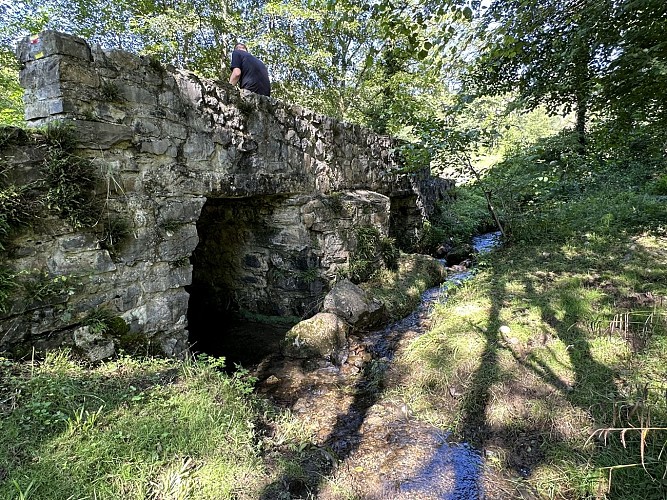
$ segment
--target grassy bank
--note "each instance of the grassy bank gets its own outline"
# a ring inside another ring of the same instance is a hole
[[[434,311],[432,330],[416,341],[397,363],[395,380],[402,381],[395,390],[421,418],[451,430],[484,451],[488,461],[496,467],[520,475],[545,498],[632,498],[640,490],[645,498],[665,498],[667,428],[667,237],[645,236],[599,241],[593,247],[588,239],[575,243],[505,248],[482,261],[481,271]]]
[[[167,360],[122,358],[93,367],[82,366],[64,352],[51,354],[40,363],[2,361],[0,423],[0,499],[93,499],[200,498],[204,499],[251,498],[271,476],[261,458],[262,441],[256,427],[266,417],[278,422],[282,416],[270,412],[251,396],[252,381],[240,373],[230,378],[221,371],[222,360],[204,360],[181,363]]]

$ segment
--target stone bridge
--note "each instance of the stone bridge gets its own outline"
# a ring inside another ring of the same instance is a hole
[[[305,318],[317,312],[322,298],[336,279],[350,269],[363,229],[372,229],[381,241],[391,238],[408,251],[435,203],[444,198],[452,183],[430,176],[428,167],[408,170],[400,163],[395,139],[275,99],[238,90],[225,82],[209,80],[141,56],[91,45],[80,38],[50,30],[24,39],[18,46],[27,122],[36,128],[60,120],[76,128],[78,154],[90,160],[97,170],[96,196],[104,200],[99,225],[128,228],[122,239],[111,247],[102,243],[99,231],[72,227],[62,220],[15,238],[7,265],[14,269],[38,271],[49,277],[76,276],[82,286],[54,303],[15,303],[0,320],[0,351],[28,345],[42,348],[57,344],[80,346],[100,358],[113,353],[119,340],[94,333],[82,320],[93,308],[106,310],[126,321],[130,334],[145,338],[155,350],[177,357],[188,351],[188,324],[205,318],[217,331],[229,311]],[[1,152],[12,166],[14,177],[27,179],[39,169],[39,159],[17,149]]]

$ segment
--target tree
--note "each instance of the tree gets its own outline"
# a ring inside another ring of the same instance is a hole
[[[600,108],[605,108],[626,127],[640,122],[656,122],[667,125],[667,17],[667,3],[663,0],[624,0],[616,3],[613,15],[616,28],[605,33],[604,41],[613,51],[614,56],[601,78]]]
[[[576,126],[581,142],[585,142],[585,130],[592,100],[598,89],[598,80],[612,56],[612,48],[602,42],[602,34],[609,30],[612,14],[612,0],[513,0],[509,2],[494,0],[481,16],[478,35],[482,41],[477,57],[466,79],[478,93],[497,95],[516,90],[525,107],[533,109],[543,103],[551,114],[576,112]]]

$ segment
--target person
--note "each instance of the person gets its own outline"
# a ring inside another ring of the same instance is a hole
[[[263,62],[249,53],[245,44],[241,43],[237,43],[234,48],[231,60],[231,66],[232,72],[229,81],[233,86],[239,83],[240,89],[246,89],[258,94],[268,96],[270,95],[270,81],[268,71]]]

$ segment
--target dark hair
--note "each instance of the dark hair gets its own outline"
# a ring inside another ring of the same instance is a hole
[[[248,50],[246,45],[244,43],[238,42],[240,43],[236,43],[234,47],[235,50],[241,47],[245,50],[247,51]]]

